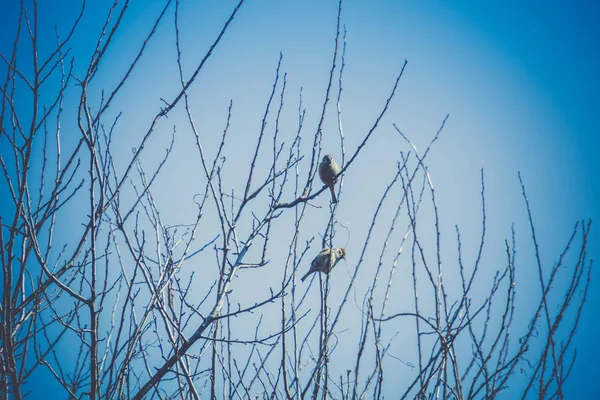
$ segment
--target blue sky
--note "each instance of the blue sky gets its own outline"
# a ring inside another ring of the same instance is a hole
[[[538,231],[543,261],[553,263],[576,221],[587,218],[600,222],[600,158],[595,154],[600,146],[600,129],[598,125],[600,82],[596,74],[600,69],[600,6],[590,1],[507,1],[495,3],[476,1],[368,1],[346,0],[341,17],[347,29],[347,50],[343,108],[349,147],[355,145],[371,124],[405,58],[409,64],[396,99],[379,132],[364,150],[366,160],[395,159],[400,142],[391,125],[395,122],[422,150],[447,114],[451,114],[445,130],[428,162],[448,233],[458,224],[475,240],[479,222],[479,174],[482,167],[486,174],[491,254],[500,251],[514,221],[523,254],[531,244],[523,222],[526,216],[517,177],[520,170],[526,185]],[[336,3],[313,0],[280,2],[261,0],[246,3],[193,89],[195,117],[204,131],[222,130],[229,99],[234,99],[233,140],[230,150],[242,163],[248,156],[244,151],[258,129],[280,51],[284,56],[282,70],[288,73],[288,107],[285,121],[294,121],[300,87],[307,112],[307,124],[314,127],[327,77],[335,31]],[[124,158],[148,124],[148,118],[178,89],[171,15],[144,56],[146,61],[133,77],[124,95],[115,104],[113,113],[126,109],[121,124],[120,149]],[[578,361],[568,382],[569,398],[587,398],[599,392],[593,379],[598,375],[596,341],[598,327],[595,316],[600,310],[599,274],[594,271],[591,291],[577,337]],[[235,2],[189,2],[182,2],[181,34],[187,74],[203,55]],[[109,86],[123,73],[161,5],[159,1],[135,2],[100,71],[96,89]],[[169,163],[156,198],[165,206],[165,217],[178,222],[190,216],[190,199],[196,191],[191,178],[177,173],[196,161],[183,129],[177,157]],[[347,194],[361,193],[361,184],[373,180],[378,189],[359,196],[341,198],[339,215],[354,231],[348,246],[358,248],[369,220],[356,211],[376,200],[388,179],[371,168],[351,172],[343,187]],[[76,72],[82,73],[89,59],[89,45],[94,43],[107,6],[92,0],[84,24],[73,41],[73,55],[77,57]],[[70,21],[77,10],[68,2],[40,1],[42,30]],[[11,44],[15,1],[2,0],[0,16],[0,50],[5,55]],[[594,259],[600,254],[597,226],[593,226],[588,255]],[[336,130],[332,111],[326,121],[326,129]],[[160,138],[151,143],[159,152],[168,139]],[[530,256],[524,256],[522,269],[532,268]],[[182,117],[182,113],[172,116],[169,124]],[[50,46],[50,33],[41,42]],[[336,143],[333,135],[324,145]],[[217,145],[209,136],[207,146]],[[154,152],[145,161],[152,164]],[[177,200],[169,195],[177,190]]]

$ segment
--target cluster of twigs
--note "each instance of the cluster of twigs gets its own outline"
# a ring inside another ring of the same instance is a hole
[[[12,53],[0,55],[5,74],[0,93],[0,166],[3,172],[0,240],[2,273],[0,352],[0,395],[19,400],[35,389],[36,382],[54,382],[69,398],[359,398],[401,394],[401,398],[494,398],[516,382],[521,382],[523,397],[534,390],[541,398],[560,397],[575,358],[571,347],[590,281],[591,262],[585,257],[590,222],[577,223],[563,252],[550,269],[542,262],[529,203],[522,183],[536,259],[540,295],[526,328],[516,323],[516,264],[515,235],[506,242],[505,258],[485,297],[472,294],[482,274],[486,224],[484,177],[481,173],[482,228],[476,261],[470,266],[463,259],[460,231],[456,227],[457,263],[442,263],[442,236],[435,191],[425,162],[446,121],[421,155],[398,127],[394,128],[409,150],[398,157],[396,171],[380,198],[367,232],[353,232],[364,237],[362,249],[353,248],[348,282],[336,282],[338,293],[332,296],[333,277],[319,275],[319,310],[310,309],[311,285],[300,287],[296,271],[304,271],[315,249],[332,246],[336,240],[338,205],[331,205],[320,244],[314,244],[314,226],[307,222],[316,198],[328,188],[315,179],[322,152],[324,118],[335,106],[341,161],[339,195],[343,203],[344,177],[360,164],[362,151],[388,111],[407,64],[403,64],[370,128],[352,150],[346,145],[341,106],[346,43],[341,21],[342,1],[339,5],[331,68],[317,125],[307,135],[301,94],[295,133],[288,138],[280,127],[288,86],[280,57],[248,165],[234,167],[248,175],[239,189],[228,181],[226,149],[234,107],[231,101],[216,151],[207,150],[203,133],[194,120],[190,90],[245,1],[239,0],[211,46],[189,76],[184,72],[180,39],[180,1],[167,0],[122,78],[99,94],[96,89],[97,74],[122,23],[129,2],[112,4],[86,70],[78,75],[68,47],[84,17],[85,3],[64,38],[56,34],[56,47],[40,60],[37,4],[21,4]],[[158,30],[172,15],[180,85],[175,95],[152,117],[128,160],[116,159],[120,113],[110,114]],[[149,169],[142,160],[152,138],[167,131],[160,123],[175,110],[184,110],[186,128],[193,137],[199,166],[194,216],[181,225],[168,222],[156,201],[156,183],[175,149],[175,126],[163,157]],[[341,331],[352,324],[344,322],[359,291],[364,299],[355,313],[360,325],[350,332],[357,350],[340,350]],[[400,263],[411,278],[410,304],[394,301]],[[381,242],[374,237],[375,229],[385,225],[379,213],[390,209],[394,215]],[[403,347],[414,362],[399,362],[392,349]],[[67,90],[78,90],[77,107],[67,104]],[[19,61],[23,46],[33,52],[29,65]],[[569,279],[563,288],[556,281],[565,268]],[[458,276],[458,289],[447,285],[448,274]],[[264,270],[274,279],[257,285]],[[424,230],[422,221],[432,217],[432,230]],[[73,214],[78,217],[74,229],[66,229]],[[525,380],[516,374],[526,368]],[[310,139],[309,151],[302,142]]]

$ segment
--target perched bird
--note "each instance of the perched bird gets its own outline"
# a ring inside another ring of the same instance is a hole
[[[338,165],[335,161],[332,155],[328,154],[323,157],[323,158],[320,164],[319,169],[319,175],[322,182],[329,187],[332,197],[332,202],[337,204],[337,199],[335,193],[335,185],[337,181],[337,174],[341,171]]]
[[[329,273],[341,259],[345,258],[346,254],[346,250],[343,248],[325,248],[315,257],[311,263],[310,269],[301,279],[303,282],[312,272],[318,272]]]

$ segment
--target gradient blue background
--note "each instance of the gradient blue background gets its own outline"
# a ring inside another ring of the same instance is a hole
[[[485,168],[490,236],[487,241],[501,248],[514,221],[523,241],[523,253],[528,245],[524,209],[516,173],[520,170],[529,193],[544,261],[549,265],[555,260],[576,221],[585,218],[600,221],[600,158],[596,153],[600,145],[600,80],[597,75],[600,70],[600,5],[590,1],[507,1],[495,3],[476,1],[347,1],[341,15],[349,33],[344,89],[344,123],[351,145],[370,125],[405,57],[410,62],[397,98],[382,125],[385,133],[375,136],[363,154],[365,158],[397,157],[397,150],[387,145],[394,135],[390,123],[395,122],[422,149],[448,112],[451,118],[430,160],[430,169],[450,233],[456,223],[475,236],[478,226],[479,170]],[[237,117],[231,129],[257,131],[280,51],[284,54],[283,70],[288,72],[288,101],[295,101],[302,86],[308,124],[316,121],[327,77],[335,31],[336,2],[312,1],[250,1],[243,6],[227,35],[196,83],[195,117],[205,130],[222,129],[228,100],[233,98]],[[177,90],[171,15],[144,56],[144,63],[128,84],[126,93],[113,108],[128,110],[120,129],[140,132],[161,105],[160,97],[169,98]],[[600,394],[596,381],[600,371],[596,364],[600,293],[596,271],[576,339],[579,359],[567,384],[569,399],[591,398]],[[202,57],[235,3],[231,1],[183,2],[181,23],[186,73]],[[135,2],[100,71],[96,89],[111,86],[126,69],[139,42],[147,32],[162,2]],[[107,8],[100,2],[90,2],[84,25],[71,44],[77,61],[75,74],[83,74]],[[40,1],[41,30],[49,33],[42,38],[41,54],[53,44],[52,26],[65,26],[77,13],[71,2]],[[171,187],[182,186],[171,179],[187,164],[185,155],[170,162],[158,201],[168,205],[165,214],[174,218],[186,216],[186,208],[172,205]],[[0,0],[0,50],[7,55],[12,45],[17,1]],[[588,257],[597,258],[600,250],[596,225],[592,228]],[[371,174],[367,169],[345,182],[348,193]],[[120,137],[123,155],[129,154],[136,135]],[[253,142],[253,134],[239,136],[232,152]],[[178,197],[188,199],[196,192],[194,187],[182,187]],[[364,229],[359,218],[348,217],[354,230]],[[347,203],[349,216],[362,199]],[[177,150],[186,155],[185,139]],[[325,128],[335,129],[334,117]],[[526,289],[516,293],[526,297]],[[288,117],[293,119],[294,105]],[[525,269],[531,257],[522,263]]]

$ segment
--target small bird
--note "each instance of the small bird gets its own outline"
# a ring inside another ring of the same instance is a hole
[[[346,255],[346,252],[345,248],[325,248],[315,257],[311,263],[310,269],[301,279],[302,283],[312,272],[318,272],[329,273],[341,259],[344,259]]]
[[[335,185],[337,181],[337,174],[341,171],[338,165],[335,161],[332,155],[328,154],[323,157],[323,158],[320,164],[319,169],[319,175],[322,182],[329,187],[332,197],[332,202],[337,204],[337,199],[335,193]]]

